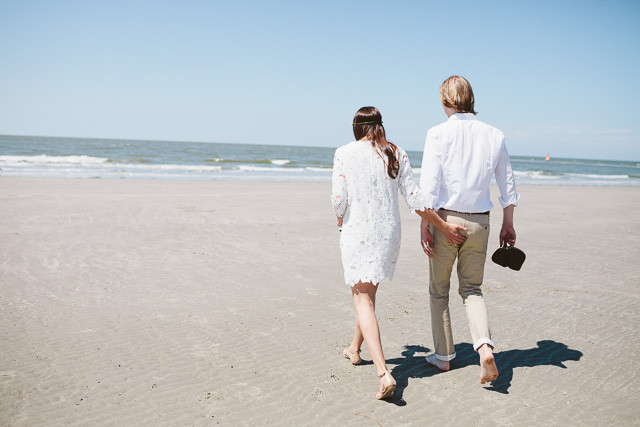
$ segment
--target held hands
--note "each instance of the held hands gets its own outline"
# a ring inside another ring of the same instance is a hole
[[[343,222],[343,217],[337,217],[337,226],[340,227],[342,226]]]
[[[516,237],[516,233],[514,228],[512,224],[503,224],[500,233],[499,237],[500,241],[500,245],[501,247],[508,243],[511,246],[515,245]]]

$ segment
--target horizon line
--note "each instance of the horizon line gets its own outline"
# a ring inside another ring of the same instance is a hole
[[[44,135],[29,135],[7,134],[0,134],[0,137],[18,137],[41,138],[56,138],[78,140],[106,140],[125,141],[148,142],[175,143],[189,143],[212,144],[245,145],[265,146],[286,147],[314,148],[329,149],[334,149],[340,147],[322,146],[306,146],[287,144],[276,144],[260,143],[240,142],[206,141],[174,140],[135,138],[116,138],[94,137],[78,137],[66,136]],[[640,160],[626,160],[610,158],[593,158],[571,157],[553,157],[552,155],[551,160],[555,159],[568,160],[598,160],[628,162],[636,162],[640,163]],[[528,157],[545,159],[546,155],[516,154],[510,154],[510,157]],[[406,151],[421,152],[424,150],[412,150],[410,149]]]

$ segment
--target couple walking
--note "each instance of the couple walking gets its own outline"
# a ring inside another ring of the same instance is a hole
[[[441,102],[449,120],[428,130],[424,149],[420,186],[414,182],[408,157],[403,149],[387,141],[380,112],[375,107],[362,107],[355,115],[352,125],[356,140],[335,150],[332,180],[332,201],[341,235],[340,244],[345,280],[351,287],[356,313],[355,331],[352,343],[342,353],[354,364],[359,364],[361,344],[365,341],[381,382],[376,399],[392,399],[395,389],[395,381],[386,366],[375,311],[377,285],[385,278],[392,279],[400,248],[400,219],[397,194],[399,190],[412,211],[421,216],[421,243],[424,251],[429,257],[429,283],[431,322],[435,350],[425,361],[446,372],[456,355],[452,336],[448,304],[451,271],[456,258],[460,294],[464,303],[474,346],[480,357],[480,383],[494,381],[498,376],[488,318],[481,288],[489,234],[489,212],[492,207],[488,188],[494,175],[500,192],[499,200],[503,209],[503,222],[499,237],[501,247],[504,243],[515,244],[516,235],[513,226],[513,212],[519,198],[502,132],[475,119],[473,91],[467,80],[459,76],[451,76],[440,85]]]

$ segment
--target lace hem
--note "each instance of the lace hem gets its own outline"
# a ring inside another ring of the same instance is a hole
[[[351,287],[360,282],[365,283],[371,283],[376,286],[383,280],[387,278],[392,281],[394,275],[394,271],[390,273],[384,273],[371,275],[367,275],[361,276],[357,278],[349,278],[345,277],[345,283]]]

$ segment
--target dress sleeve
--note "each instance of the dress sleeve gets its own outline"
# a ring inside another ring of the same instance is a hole
[[[419,187],[413,179],[412,170],[408,156],[404,150],[398,148],[399,163],[398,186],[401,193],[412,213],[413,213],[417,210],[421,211],[425,210],[426,204]]]
[[[344,167],[343,160],[340,156],[339,150],[335,150],[332,177],[332,193],[331,198],[333,209],[337,217],[341,217],[344,215],[347,208],[348,198],[346,177],[344,173]]]
[[[500,195],[498,199],[502,207],[504,208],[512,204],[517,206],[520,196],[516,190],[515,180],[508,152],[503,138],[497,164],[494,172],[497,185],[499,189]]]

